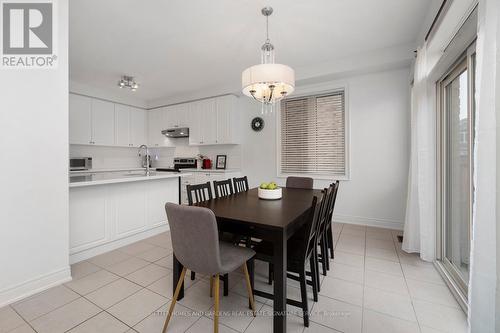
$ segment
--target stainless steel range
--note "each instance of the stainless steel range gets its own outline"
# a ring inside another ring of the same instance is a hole
[[[178,158],[174,158],[174,168],[178,170],[181,169],[186,169],[197,168],[197,159],[195,158],[180,158],[176,157]]]

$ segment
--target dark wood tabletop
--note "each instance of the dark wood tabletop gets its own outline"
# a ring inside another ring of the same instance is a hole
[[[308,212],[312,201],[313,196],[321,197],[321,190],[303,189],[292,189],[282,188],[282,199],[276,200],[263,200],[258,197],[258,189],[255,188],[248,191],[217,199],[207,201],[196,204],[198,206],[205,207],[212,210],[218,219],[226,219],[234,221],[240,221],[248,225],[252,225],[260,228],[279,229],[286,229],[303,214]]]

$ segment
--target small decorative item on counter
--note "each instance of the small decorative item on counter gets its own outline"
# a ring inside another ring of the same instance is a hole
[[[217,155],[216,160],[216,169],[226,169],[226,167],[227,155]]]
[[[209,159],[207,158],[209,157],[201,154],[198,154],[196,157],[197,161],[198,159],[197,167],[198,169],[202,169],[203,167],[203,162],[205,159]]]
[[[282,198],[282,188],[278,187],[276,183],[275,182],[272,182],[268,183],[262,183],[258,189],[258,196],[260,199],[269,200],[277,200]]]

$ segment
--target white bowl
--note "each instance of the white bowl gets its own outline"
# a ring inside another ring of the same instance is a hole
[[[282,188],[270,189],[266,189],[258,188],[258,196],[260,199],[269,200],[277,200],[282,198]]]

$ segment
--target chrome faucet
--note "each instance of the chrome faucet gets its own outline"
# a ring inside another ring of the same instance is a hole
[[[145,154],[146,170],[146,174],[149,175],[150,173],[150,160],[149,147],[148,149],[147,145],[143,144],[139,148],[138,147],[139,151],[138,155],[141,156],[142,149],[145,148],[146,156]]]

